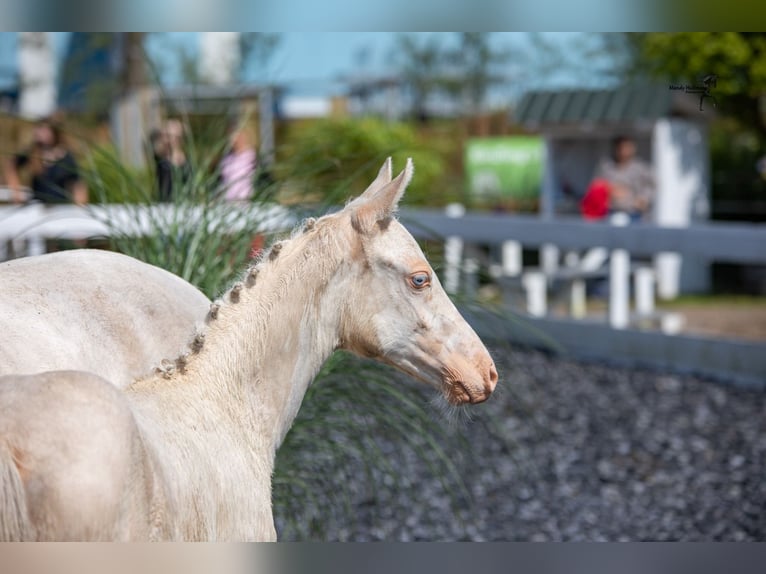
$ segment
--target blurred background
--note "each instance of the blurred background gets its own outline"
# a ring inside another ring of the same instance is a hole
[[[402,379],[400,391],[390,391],[391,373],[344,355],[333,358],[313,387],[280,455],[275,482],[275,507],[282,538],[358,540],[763,539],[766,488],[759,477],[766,460],[766,361],[766,33],[8,33],[0,35],[0,260],[81,246],[116,249],[177,272],[212,297],[266,244],[306,214],[324,212],[364,189],[385,157],[392,155],[397,170],[413,156],[417,173],[404,199],[401,219],[423,244],[448,290],[495,350],[503,384],[498,399],[476,410],[473,422],[447,423],[424,390]],[[200,242],[185,216],[188,204],[231,207],[242,225],[205,227],[217,240]],[[140,230],[124,228],[125,212],[146,223]],[[190,265],[189,260],[216,261],[216,265]]]

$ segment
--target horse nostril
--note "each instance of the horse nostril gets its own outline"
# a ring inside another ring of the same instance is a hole
[[[491,365],[489,371],[487,390],[492,393],[497,383],[498,379],[498,374],[496,369],[494,365]]]

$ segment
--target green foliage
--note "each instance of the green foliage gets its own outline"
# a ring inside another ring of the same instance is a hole
[[[123,217],[118,220],[106,219],[96,206],[92,207],[95,217],[101,217],[110,228],[110,241],[114,249],[170,271],[198,287],[209,297],[214,297],[223,290],[244,267],[249,259],[252,240],[261,230],[265,209],[271,206],[274,189],[270,186],[257,188],[250,208],[226,203],[220,199],[219,171],[216,162],[227,145],[226,139],[211,143],[189,140],[187,144],[188,172],[177,171],[174,175],[174,191],[172,201],[166,204],[155,204],[159,193],[153,169],[139,171],[125,166],[116,153],[108,148],[93,148],[84,175],[93,196],[102,203],[124,203]]]
[[[759,108],[759,101],[766,93],[766,33],[702,32],[688,33],[647,33],[627,35],[627,45],[632,54],[632,73],[643,73],[676,83],[698,84],[701,78],[710,74],[717,75],[716,87],[711,92],[719,101],[719,113],[738,118],[744,127],[758,129],[762,135],[766,134],[766,124]]]
[[[755,98],[766,91],[766,34],[756,34],[725,32],[696,32],[694,33],[652,33],[637,35],[639,62],[645,65],[650,72],[681,81],[696,82],[699,78],[709,74],[715,74],[719,77],[714,92],[723,96],[740,95],[745,94]]]
[[[154,181],[154,174],[151,169],[143,169],[126,166],[117,159],[117,151],[111,146],[95,146],[90,148],[86,166],[81,171],[89,190],[95,193],[95,199],[104,204],[132,204],[155,201],[158,195]]]
[[[412,157],[417,175],[409,186],[404,202],[411,205],[442,204],[450,200],[450,192],[455,192],[442,177],[445,169],[444,153],[451,146],[451,142],[427,142],[420,138],[415,130],[406,124],[389,122],[374,118],[356,119],[345,118],[321,120],[299,127],[287,135],[287,141],[279,151],[279,161],[275,171],[275,176],[303,201],[325,200],[337,203],[364,190],[386,157],[392,156],[395,168],[403,166],[407,157]]]
[[[733,119],[717,121],[710,129],[709,139],[711,163],[713,218],[718,219],[750,221],[763,221],[765,214],[762,206],[766,198],[766,179],[760,177],[756,166],[764,154],[764,148],[756,134],[751,130],[743,130]]]

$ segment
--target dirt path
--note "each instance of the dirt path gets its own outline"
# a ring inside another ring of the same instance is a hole
[[[751,305],[737,303],[705,304],[683,303],[681,304],[663,306],[663,309],[677,311],[683,315],[685,322],[684,333],[761,341],[766,341],[766,305],[760,304]]]

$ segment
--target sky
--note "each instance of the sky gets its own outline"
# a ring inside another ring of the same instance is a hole
[[[256,82],[264,78],[277,83],[285,83],[297,92],[313,92],[319,94],[338,91],[338,84],[333,82],[343,76],[356,75],[378,75],[392,72],[395,68],[392,59],[398,34],[386,32],[349,32],[341,33],[319,32],[287,32],[280,34],[280,42],[268,70],[259,70],[253,66],[245,72],[245,81]],[[594,69],[593,55],[586,54],[586,50],[598,46],[598,35],[586,33],[544,33],[537,35],[564,56],[566,61],[552,69],[548,67],[543,74],[536,71],[541,57],[535,47],[532,34],[524,32],[498,32],[491,35],[492,45],[497,49],[511,49],[513,56],[505,66],[505,72],[510,80],[505,90],[496,90],[495,98],[514,97],[522,88],[596,86],[605,80],[597,73],[588,73]],[[184,51],[192,55],[197,51],[198,33],[150,33],[147,42],[147,50],[152,58],[159,63],[163,72],[163,83],[169,85],[181,83],[179,52]],[[16,33],[0,32],[0,86],[13,81],[16,68]],[[70,33],[58,32],[52,36],[59,58],[64,56]],[[416,33],[423,39],[429,35],[437,35],[442,43],[454,42],[456,35],[451,33]],[[599,66],[608,68],[611,55],[601,52]]]

